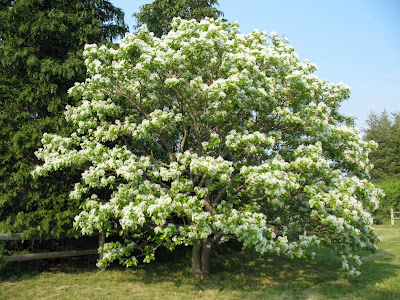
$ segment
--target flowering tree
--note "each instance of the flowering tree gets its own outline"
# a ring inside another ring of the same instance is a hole
[[[45,133],[42,147],[35,155],[45,163],[34,170],[33,176],[45,176],[59,169],[79,168],[83,175],[69,196],[74,199],[85,199],[82,212],[75,218],[76,225],[85,235],[103,231],[109,236],[119,235],[118,240],[107,242],[100,251],[104,255],[97,265],[105,266],[117,259],[126,266],[137,265],[139,249],[146,262],[153,261],[156,248],[162,245],[171,250],[178,245],[193,245],[192,266],[193,274],[199,278],[208,274],[211,248],[232,238],[242,242],[244,249],[253,249],[261,254],[270,252],[295,257],[313,256],[310,247],[317,245],[329,247],[335,251],[350,274],[357,274],[356,266],[361,263],[354,250],[376,250],[377,235],[372,229],[370,212],[377,208],[380,193],[367,179],[371,166],[368,162],[368,153],[375,144],[362,140],[349,119],[338,113],[339,104],[349,96],[350,90],[343,84],[333,85],[315,76],[316,66],[306,61],[300,62],[292,47],[275,33],[268,35],[256,30],[246,35],[239,34],[238,24],[209,19],[200,22],[177,19],[173,20],[171,32],[158,39],[144,27],[135,35],[128,34],[117,49],[87,44],[84,53],[90,77],[84,83],[76,83],[68,93],[83,101],[76,107],[67,106],[65,118],[76,126],[76,131],[67,137]]]

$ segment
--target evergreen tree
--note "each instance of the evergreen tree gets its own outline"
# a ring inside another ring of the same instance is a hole
[[[126,31],[122,11],[112,5],[109,1],[95,0],[68,1],[64,0],[28,0],[6,1],[2,0],[0,10],[0,232],[23,231],[28,235],[34,230],[44,236],[73,235],[72,218],[79,207],[79,202],[71,202],[68,197],[69,182],[79,176],[78,172],[56,174],[52,178],[35,182],[30,176],[30,172],[37,163],[34,152],[38,148],[43,132],[57,132],[62,134],[70,131],[64,121],[63,111],[66,105],[76,103],[68,96],[67,91],[75,82],[83,80],[87,75],[82,56],[84,45],[88,43],[111,43],[113,39],[123,35]],[[64,178],[63,185],[58,179]]]
[[[372,180],[377,181],[384,180],[382,179],[397,177],[400,173],[400,112],[392,113],[392,117],[385,111],[379,115],[375,113],[371,113],[366,123],[368,124],[368,128],[364,130],[366,140],[373,140],[378,143],[378,148],[370,153],[370,162],[374,165],[374,169],[371,172],[371,176]]]
[[[174,17],[180,17],[187,20],[194,19],[198,21],[206,17],[214,18],[218,18],[224,14],[213,6],[218,4],[218,0],[155,0],[153,3],[141,6],[139,14],[138,12],[133,14],[137,21],[136,29],[139,29],[144,23],[148,29],[155,34],[155,36],[160,37],[165,34],[171,29],[170,25]]]
[[[393,117],[393,124],[391,129],[393,145],[393,150],[395,154],[393,158],[395,162],[393,168],[394,173],[395,173],[399,180],[400,182],[400,176],[399,178],[400,170],[400,112],[394,112],[396,113],[392,113]]]

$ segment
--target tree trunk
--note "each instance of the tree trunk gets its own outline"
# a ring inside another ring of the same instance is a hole
[[[201,278],[202,273],[201,266],[201,253],[202,245],[201,240],[196,240],[195,244],[193,245],[192,254],[192,272],[194,277]]]
[[[192,254],[192,272],[194,277],[202,279],[208,275],[209,273],[209,266],[212,247],[212,242],[207,240],[196,240],[195,244],[193,245]]]

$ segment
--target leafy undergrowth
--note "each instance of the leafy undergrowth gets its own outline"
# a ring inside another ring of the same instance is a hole
[[[212,261],[212,275],[203,281],[192,278],[190,266],[190,253],[183,251],[177,255],[165,255],[162,261],[127,269],[119,267],[113,267],[106,270],[99,270],[94,267],[96,257],[47,261],[29,263],[11,264],[1,272],[0,299],[171,299],[386,299],[400,299],[400,223],[395,226],[381,225],[375,227],[382,238],[379,253],[361,253],[363,264],[361,268],[362,275],[356,278],[350,278],[340,269],[341,264],[331,252],[319,248],[315,260],[309,261],[273,256],[260,257],[242,251],[237,252],[227,249],[215,255]]]

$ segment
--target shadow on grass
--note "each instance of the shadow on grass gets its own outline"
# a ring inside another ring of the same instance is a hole
[[[341,262],[328,250],[319,248],[315,260],[309,261],[302,259],[292,259],[270,255],[260,257],[256,254],[246,252],[229,250],[214,254],[211,263],[211,275],[202,281],[191,277],[190,249],[184,249],[177,253],[164,253],[159,261],[128,269],[114,265],[105,271],[115,275],[115,280],[122,282],[137,282],[147,285],[154,285],[167,283],[178,288],[182,286],[188,287],[193,290],[222,292],[227,291],[236,291],[245,296],[259,296],[263,298],[272,298],[276,296],[293,299],[302,299],[321,296],[325,298],[342,298],[349,295],[359,299],[397,299],[393,292],[373,288],[378,284],[389,278],[398,276],[400,266],[395,263],[396,257],[388,252],[382,251],[372,255],[368,254],[363,258],[362,275],[356,278],[349,278],[341,268]],[[9,264],[7,268],[0,272],[2,280],[10,282],[21,281],[34,278],[44,272],[58,272],[76,274],[89,272],[96,273],[102,273],[95,266],[96,256],[75,259],[52,260],[51,262],[39,262],[27,264]]]
[[[0,281],[4,281],[13,282],[31,279],[39,275],[44,272],[48,272],[57,273],[61,272],[66,273],[72,273],[76,274],[88,272],[93,272],[99,269],[96,267],[97,255],[86,256],[65,258],[59,258],[39,260],[7,263],[0,270]]]
[[[140,266],[138,270],[133,273],[134,280],[150,285],[165,282],[172,282],[178,287],[184,285],[200,291],[212,290],[219,291],[239,291],[245,294],[258,295],[266,297],[283,295],[291,299],[302,299],[307,298],[311,295],[320,295],[330,298],[340,298],[351,294],[360,299],[395,299],[399,296],[389,292],[377,290],[373,287],[389,278],[398,276],[399,266],[394,264],[395,256],[384,251],[368,256],[361,269],[362,275],[351,279],[341,268],[341,264],[337,257],[326,249],[319,249],[315,260],[293,259],[271,255],[260,257],[257,254],[239,251],[215,255],[211,262],[211,273],[209,277],[203,280],[194,279],[191,274],[189,254],[179,261],[158,263],[150,265]],[[126,281],[133,280],[127,276]]]

